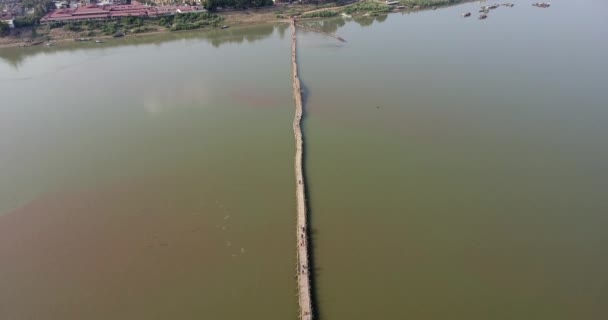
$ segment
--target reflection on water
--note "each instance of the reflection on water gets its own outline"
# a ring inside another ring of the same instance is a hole
[[[88,49],[105,49],[117,47],[146,45],[153,44],[160,46],[167,42],[176,41],[196,41],[205,40],[210,42],[214,47],[218,48],[225,44],[240,44],[244,42],[255,42],[271,36],[276,31],[282,40],[285,32],[289,27],[289,24],[261,24],[256,26],[244,27],[235,27],[227,29],[215,29],[165,33],[161,34],[142,35],[117,39],[108,39],[102,44],[97,44],[93,42],[76,42],[68,41],[56,43],[56,45],[50,47],[40,46],[25,48],[6,48],[0,49],[0,61],[4,61],[17,69],[24,59],[32,56],[44,54],[53,54],[58,52]]]
[[[208,90],[209,84],[206,83],[207,79],[200,77],[176,83],[176,87],[168,88],[144,89],[141,94],[144,109],[149,113],[153,115],[162,112],[168,108],[191,107],[199,107],[209,105],[211,94]]]
[[[363,27],[371,26],[375,22],[382,23],[388,18],[388,14],[381,14],[383,15],[371,16],[367,15],[363,16],[355,16],[351,18],[338,17],[329,19],[319,20],[300,21],[299,23],[303,24],[312,28],[318,29],[328,33],[335,33],[341,28],[345,26],[348,21],[353,21]]]
[[[388,15],[386,14],[383,15],[373,16],[357,16],[353,17],[353,21],[363,27],[368,27],[370,26],[375,22],[381,23],[387,20]]]
[[[497,319],[606,319],[608,254],[607,247],[608,101],[605,91],[608,22],[603,10],[579,10],[576,3],[562,3],[546,11],[528,6],[496,9],[486,21],[461,18],[462,11],[474,11],[479,4],[471,4],[421,13],[305,22],[348,39],[347,45],[312,32],[299,32],[300,67],[306,88],[307,173],[309,177],[319,309],[323,319]],[[282,320],[296,318],[293,275],[293,106],[287,24],[252,28],[177,33],[113,40],[103,45],[70,43],[59,47],[0,50],[1,103],[0,108],[0,319],[247,319]],[[606,1],[580,0],[593,9],[604,8]]]
[[[280,39],[285,26],[264,25],[248,28],[167,34],[111,40],[102,45],[70,42],[50,48],[18,48],[0,51],[4,58],[0,60],[0,253],[0,319],[89,320],[173,319],[284,320],[296,315],[293,275],[294,256],[293,233],[295,202],[293,198],[293,136],[291,130],[293,103],[291,95],[289,41]]]
[[[308,90],[306,119],[307,167],[315,251],[320,318],[359,320],[379,319],[558,320],[607,318],[608,227],[608,143],[608,97],[605,92],[608,21],[601,1],[583,0],[552,5],[551,10],[540,10],[527,4],[493,10],[487,20],[461,18],[461,12],[475,12],[479,3],[408,14],[390,14],[386,20],[369,17],[353,18],[351,22],[328,23],[326,31],[336,30],[349,43],[331,46],[334,41],[311,31],[299,33],[299,66]]]

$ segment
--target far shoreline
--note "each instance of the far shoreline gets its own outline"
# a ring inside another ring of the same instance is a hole
[[[330,11],[334,12],[338,15],[345,7],[356,4],[366,2],[364,1],[357,1],[343,5],[328,7],[321,5],[290,5],[284,4],[261,8],[215,12],[215,14],[224,18],[224,23],[230,28],[235,28],[252,26],[264,24],[290,23],[289,17],[277,18],[275,12],[282,9],[294,10],[292,9],[303,9],[298,15],[303,15],[323,11]],[[20,47],[26,48],[33,47],[42,47],[46,43],[50,42],[54,45],[60,45],[69,42],[73,42],[77,39],[83,37],[77,32],[64,32],[61,37],[51,37],[48,40],[43,37],[36,38],[32,40],[27,36],[22,35],[18,36],[10,36],[0,38],[0,49]],[[138,33],[131,33],[125,34],[123,38],[136,38],[155,35],[166,34],[178,34],[186,32],[203,32],[211,30],[220,30],[220,27],[208,27],[199,29],[172,31],[167,29]],[[407,13],[434,10],[436,9],[460,5],[474,0],[463,0],[460,2],[446,5],[408,8],[400,9],[379,13],[379,15],[394,13]],[[100,35],[88,37],[91,41],[116,39],[113,35]],[[302,21],[311,21],[327,19],[332,17],[316,17],[312,18],[301,18]],[[357,12],[354,16],[364,16],[370,12]],[[27,40],[38,43],[34,45],[28,45]],[[370,1],[381,5],[385,4],[380,1]],[[25,31],[32,28],[24,28]]]

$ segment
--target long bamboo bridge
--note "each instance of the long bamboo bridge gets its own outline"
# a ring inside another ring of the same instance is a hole
[[[315,29],[296,24],[296,17],[291,18],[292,44],[293,92],[296,106],[293,124],[296,150],[295,157],[295,170],[296,186],[297,208],[297,230],[296,234],[297,240],[297,278],[298,292],[299,312],[301,320],[313,320],[311,284],[311,274],[313,267],[310,263],[310,247],[307,210],[305,194],[305,179],[303,171],[303,135],[301,126],[303,113],[303,103],[302,90],[298,72],[297,57],[297,47],[296,26],[297,26],[332,37],[342,42],[347,42],[338,36]]]
[[[308,223],[307,218],[307,210],[305,201],[305,184],[303,170],[303,141],[301,125],[303,111],[302,90],[298,74],[297,55],[297,44],[295,19],[291,19],[292,43],[292,59],[293,81],[293,87],[296,109],[293,124],[296,150],[295,159],[296,192],[297,200],[297,264],[297,275],[299,310],[301,320],[312,320],[313,316],[312,310],[311,289],[309,257]]]

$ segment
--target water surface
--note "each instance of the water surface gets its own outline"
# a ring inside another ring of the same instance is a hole
[[[608,142],[608,99],[606,92],[608,22],[605,1],[582,1],[554,2],[549,9],[534,8],[528,1],[516,1],[516,7],[494,9],[486,21],[459,17],[465,11],[477,12],[478,3],[417,13],[328,21],[324,27],[349,41],[344,45],[313,33],[300,31],[300,68],[307,95],[305,129],[311,210],[314,232],[317,294],[321,319],[602,319],[607,317],[608,285],[608,214]]]
[[[296,315],[293,279],[295,206],[291,123],[293,111],[289,70],[289,42],[281,38],[286,26],[268,25],[222,33],[191,33],[119,40],[102,44],[70,44],[62,47],[3,50],[0,55],[0,76],[2,103],[0,107],[0,312],[1,319],[269,319],[286,320]]]
[[[607,245],[608,144],[608,100],[605,89],[608,24],[605,1],[585,0],[555,3],[548,9],[533,8],[527,1],[517,0],[514,8],[499,7],[484,21],[460,18],[462,11],[477,12],[478,3],[416,13],[318,22],[349,41],[346,45],[310,32],[299,31],[300,71],[306,91],[305,139],[315,254],[316,296],[320,319],[606,319],[608,253]],[[290,45],[285,25],[155,36],[65,47],[0,50],[0,262],[0,318],[87,319],[288,319],[296,317],[293,236],[295,223]]]

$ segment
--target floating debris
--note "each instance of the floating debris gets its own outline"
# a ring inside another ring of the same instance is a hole
[[[481,14],[478,19],[481,20],[483,20],[487,18],[488,16],[488,15],[484,13],[485,14]]]
[[[230,218],[230,215],[226,215],[224,218],[224,220],[226,220]]]
[[[508,7],[512,7],[515,5],[512,3],[504,3],[501,5]]]
[[[226,245],[229,246],[231,246],[231,241],[227,241]]]
[[[245,253],[245,249],[243,248],[241,248],[241,253],[244,254]]]
[[[533,3],[532,6],[535,6],[541,8],[546,8],[550,7],[550,3],[541,2],[539,3]]]

